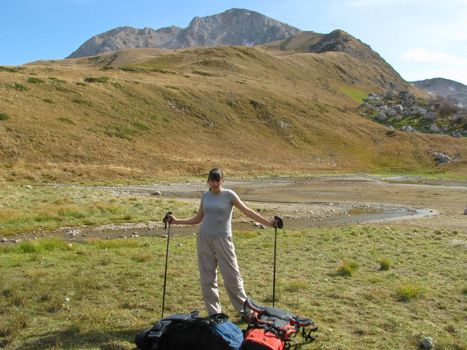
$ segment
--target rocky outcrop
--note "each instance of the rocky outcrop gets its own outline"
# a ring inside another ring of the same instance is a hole
[[[399,92],[391,91],[385,94],[370,93],[363,103],[360,107],[360,114],[386,126],[406,132],[420,132],[442,134],[446,134],[456,137],[467,136],[467,110],[460,108],[446,100],[440,98],[428,100],[419,99],[407,92]]]
[[[174,26],[156,30],[149,28],[139,29],[131,27],[120,27],[95,36],[88,40],[69,56],[66,58],[76,58],[112,52],[123,49],[138,48],[154,48],[163,47],[172,41],[180,31],[181,28]]]
[[[167,48],[172,49],[192,47],[206,47],[224,45],[237,45],[250,46],[285,39],[297,34],[300,30],[289,25],[270,18],[256,12],[242,9],[231,9],[220,14],[206,17],[195,17],[185,29],[174,26],[155,30],[150,28],[139,29],[130,27],[117,28],[93,37],[87,41],[67,58],[75,58],[96,55],[124,49],[137,48]]]

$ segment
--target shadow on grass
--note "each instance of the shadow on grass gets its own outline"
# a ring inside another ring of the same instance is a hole
[[[137,349],[134,343],[134,336],[143,329],[139,329],[106,331],[99,331],[81,332],[76,328],[71,328],[66,330],[39,335],[32,340],[26,341],[21,347],[22,350],[36,350],[56,348],[63,349],[92,348],[106,350],[120,350]]]

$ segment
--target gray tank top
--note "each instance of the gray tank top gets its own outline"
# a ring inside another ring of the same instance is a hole
[[[234,199],[238,198],[237,194],[233,191],[229,189],[222,189],[220,193],[214,193],[210,191],[203,194],[201,199],[204,216],[199,231],[200,234],[214,237],[228,236],[232,234],[231,223]]]

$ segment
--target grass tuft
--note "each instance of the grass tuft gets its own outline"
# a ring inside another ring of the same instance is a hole
[[[392,264],[390,260],[391,259],[386,258],[382,258],[379,262],[380,266],[380,271],[386,271],[390,270]]]
[[[425,292],[423,288],[417,285],[413,284],[404,284],[406,285],[402,285],[396,290],[396,294],[397,300],[405,302],[409,302],[420,298],[424,295]]]
[[[8,115],[4,113],[0,113],[0,121],[5,121],[9,119],[10,119],[9,115]]]
[[[19,91],[25,91],[29,90],[29,88],[22,84],[18,83],[14,83],[10,86],[13,88]]]
[[[347,277],[351,277],[357,270],[359,266],[358,265],[356,262],[350,262],[345,260],[341,262],[341,263],[337,270],[337,274],[340,276]]]

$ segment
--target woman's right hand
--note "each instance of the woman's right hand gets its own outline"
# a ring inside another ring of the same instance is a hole
[[[165,225],[166,228],[167,226],[167,224],[174,224],[176,220],[171,211],[167,212],[162,221]]]

